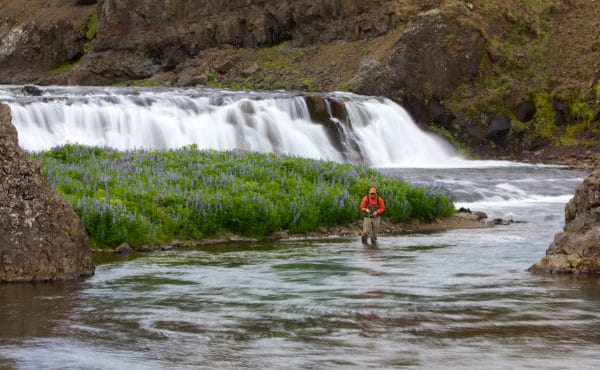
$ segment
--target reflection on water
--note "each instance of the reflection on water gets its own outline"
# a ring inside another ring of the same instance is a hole
[[[82,283],[27,285],[0,285],[0,368],[190,369],[205,368],[391,368],[402,367],[429,368],[597,368],[600,364],[597,354],[600,349],[600,280],[596,277],[530,275],[525,269],[540,259],[556,231],[561,229],[563,202],[539,202],[519,213],[526,223],[484,229],[447,231],[443,233],[380,237],[379,248],[363,248],[359,239],[315,241],[301,240],[272,244],[232,245],[125,257],[95,257],[99,265],[95,276]],[[546,172],[537,179],[544,188],[543,178],[567,177],[557,194],[576,183],[563,173]],[[491,213],[505,213],[509,208],[492,208]]]

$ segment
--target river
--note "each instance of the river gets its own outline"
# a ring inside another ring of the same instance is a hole
[[[116,257],[96,256],[96,275],[84,281],[73,283],[0,285],[0,368],[33,369],[163,369],[234,368],[276,369],[293,368],[467,368],[490,369],[523,368],[597,368],[600,364],[600,280],[589,276],[541,276],[525,271],[543,256],[554,235],[564,225],[564,206],[585,174],[556,167],[529,166],[507,163],[503,167],[491,166],[455,169],[383,169],[412,182],[440,181],[453,190],[460,206],[487,212],[490,218],[514,219],[515,223],[486,229],[445,231],[438,233],[380,237],[380,249],[364,249],[358,237],[228,245]]]
[[[523,368],[596,368],[600,367],[600,280],[593,276],[549,276],[529,274],[526,268],[541,259],[554,236],[564,226],[564,206],[586,174],[558,167],[525,165],[511,162],[465,161],[441,139],[420,130],[402,108],[386,99],[335,93],[321,95],[330,115],[327,124],[314,121],[305,96],[283,92],[240,92],[209,90],[154,88],[42,87],[34,95],[19,86],[0,86],[0,101],[10,105],[22,148],[35,151],[71,142],[129,150],[137,148],[166,149],[190,144],[220,150],[235,148],[364,163],[413,183],[440,182],[454,193],[458,205],[515,223],[491,228],[379,237],[379,249],[364,249],[358,237],[228,245],[116,257],[95,255],[96,275],[83,281],[69,283],[0,285],[0,369],[183,369],[242,368],[265,369],[332,368],[467,368],[490,369]]]

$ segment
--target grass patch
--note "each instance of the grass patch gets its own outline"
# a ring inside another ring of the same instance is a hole
[[[303,233],[327,225],[343,224],[360,218],[359,203],[371,186],[376,186],[386,202],[386,218],[393,222],[415,219],[427,221],[454,213],[453,197],[446,189],[435,186],[412,186],[395,178],[385,176],[369,167],[241,151],[200,151],[194,146],[168,151],[148,151],[142,150],[125,152],[76,145],[67,146],[31,155],[39,160],[44,174],[81,218],[92,244],[96,247],[113,247],[125,241],[133,246],[158,244],[177,239],[200,239],[227,232],[260,238],[279,230]]]
[[[54,67],[50,70],[50,73],[55,74],[57,74],[69,72],[75,69],[81,62],[80,58],[79,60],[72,62],[68,62],[58,66]]]
[[[85,25],[85,36],[87,41],[84,45],[83,50],[86,54],[91,48],[96,38],[97,28],[97,16],[95,12],[90,14]]]

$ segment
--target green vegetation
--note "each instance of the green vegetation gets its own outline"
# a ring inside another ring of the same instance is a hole
[[[376,186],[386,201],[386,218],[393,222],[415,219],[431,221],[440,216],[451,215],[454,211],[453,199],[447,190],[433,184],[426,186],[413,186],[364,166],[239,151],[200,151],[194,146],[168,151],[135,151],[125,152],[75,145],[66,146],[45,152],[31,155],[40,160],[43,172],[81,218],[94,247],[113,247],[125,241],[133,246],[158,244],[177,239],[200,239],[228,232],[260,238],[279,230],[303,233],[327,225],[343,224],[360,218],[359,202],[370,186]]]
[[[55,74],[57,74],[69,72],[76,68],[80,63],[81,61],[80,59],[74,62],[68,62],[58,66],[54,67],[50,70],[50,73]]]
[[[70,72],[76,68],[81,62],[83,55],[88,52],[91,48],[96,39],[97,25],[97,17],[95,12],[89,15],[86,21],[82,27],[82,30],[86,38],[86,42],[83,46],[83,53],[77,56],[71,60],[67,62],[60,65],[55,66],[49,70],[50,74],[57,75],[66,73]]]
[[[161,83],[157,81],[148,79],[143,79],[145,80],[135,80],[131,82],[131,85],[138,87],[154,87],[161,86]],[[127,83],[123,84],[126,85],[127,85]]]
[[[539,139],[556,146],[589,145],[597,143],[598,125],[592,122],[598,109],[600,91],[600,87],[595,87],[587,92],[579,87],[568,85],[557,85],[547,62],[553,52],[549,48],[552,36],[556,31],[556,17],[564,8],[564,4],[557,1],[528,0],[518,3],[518,7],[513,6],[518,2],[490,2],[479,4],[479,10],[484,14],[492,15],[499,23],[507,26],[499,32],[491,32],[485,28],[480,28],[486,39],[485,50],[480,62],[480,78],[473,84],[467,81],[456,89],[452,97],[444,102],[452,111],[471,118],[482,125],[487,121],[481,117],[487,114],[503,115],[511,119],[512,132],[518,134],[522,139],[532,141]],[[537,111],[533,120],[526,123],[518,122],[512,109],[520,102],[525,100],[535,101]],[[556,126],[555,102],[564,103],[568,108],[565,126]]]
[[[546,91],[543,91],[534,96],[534,100],[537,110],[533,123],[535,127],[535,133],[540,137],[549,140],[553,140],[553,131],[556,126],[554,125],[555,115],[552,102],[552,97],[550,93]]]
[[[314,89],[315,84],[313,80],[308,78],[301,78],[300,81],[301,84],[305,87],[307,91],[313,91]]]
[[[96,38],[97,26],[97,16],[95,12],[90,14],[88,18],[87,22],[85,26],[85,34],[87,41],[84,45],[84,53],[87,53],[91,48]]]

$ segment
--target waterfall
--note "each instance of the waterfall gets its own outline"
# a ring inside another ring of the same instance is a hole
[[[260,152],[271,152],[318,159],[360,163],[376,166],[438,166],[460,160],[455,150],[445,141],[418,128],[404,109],[388,99],[362,96],[348,93],[311,94],[323,102],[325,117],[309,109],[306,96],[297,93],[281,92],[254,92],[195,89],[149,88],[41,87],[41,96],[31,96],[18,86],[0,86],[0,100],[11,107],[13,122],[18,132],[20,145],[26,150],[39,151],[70,143],[113,148],[120,150],[145,149],[163,150],[195,144],[201,149],[230,150],[236,148]]]

